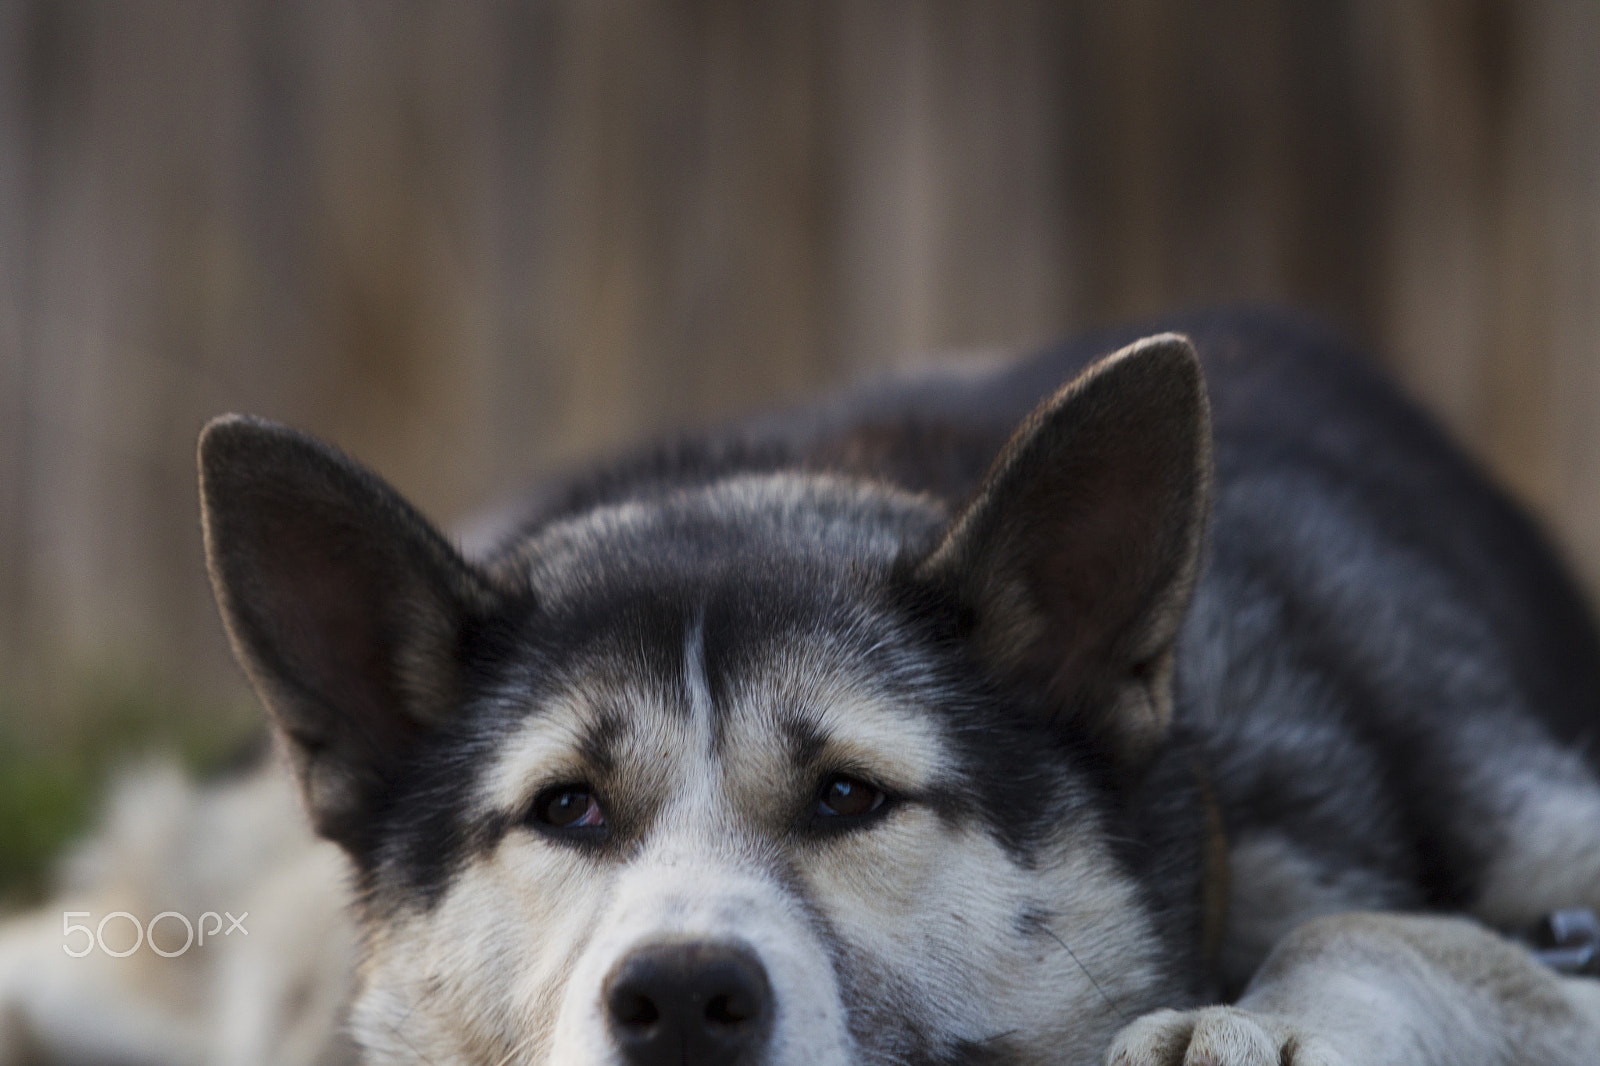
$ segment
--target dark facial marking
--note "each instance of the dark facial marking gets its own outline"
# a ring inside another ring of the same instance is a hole
[[[803,770],[816,766],[826,746],[826,740],[813,723],[798,715],[788,714],[779,719],[778,727],[788,742],[792,764]]]
[[[609,775],[616,770],[615,750],[619,743],[629,734],[629,721],[619,708],[608,707],[598,712],[594,720],[585,727],[577,742],[578,756],[599,775]]]

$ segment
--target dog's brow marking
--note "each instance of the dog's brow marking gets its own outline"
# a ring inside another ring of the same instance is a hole
[[[593,721],[583,728],[577,740],[577,751],[601,773],[612,773],[615,763],[614,750],[620,738],[626,734],[627,724],[624,718],[612,708],[600,712]]]
[[[796,765],[809,767],[816,762],[827,746],[827,738],[813,724],[793,714],[788,714],[779,719],[779,725],[789,742]]]
[[[819,700],[814,721],[805,723],[824,743],[818,757],[832,756],[847,762],[858,762],[877,771],[890,785],[909,790],[921,789],[937,778],[944,766],[943,740],[928,715],[918,715],[907,707],[873,699],[858,692],[843,690]]]

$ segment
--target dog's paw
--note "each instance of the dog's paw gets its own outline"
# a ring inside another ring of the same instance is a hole
[[[1228,1007],[1213,1007],[1185,1012],[1169,1010],[1158,1011],[1135,1020],[1118,1034],[1107,1055],[1106,1066],[1349,1066],[1347,1059],[1318,1037],[1301,1031],[1285,1020]]]

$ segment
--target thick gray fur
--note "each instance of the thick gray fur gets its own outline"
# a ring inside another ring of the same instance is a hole
[[[1107,1060],[1119,1066],[1600,1064],[1600,981],[1554,976],[1512,939],[1556,907],[1600,907],[1600,645],[1586,606],[1543,536],[1428,419],[1337,338],[1288,316],[1254,311],[1205,314],[1087,338],[998,370],[935,373],[640,453],[539,487],[493,552],[469,562],[380,481],[331,449],[277,426],[235,418],[212,424],[200,444],[209,563],[235,644],[293,755],[315,824],[353,859],[369,956],[357,1027],[375,1064],[621,1063],[595,1002],[602,972],[643,936],[744,922],[781,1002],[760,1066],[1014,1066]],[[564,768],[609,804],[603,833],[554,836],[532,817],[555,745]],[[841,829],[804,812],[830,767],[885,782],[886,813]],[[895,877],[936,848],[990,896],[919,894]],[[790,761],[746,789],[737,767],[781,749]],[[911,908],[924,948],[874,939]],[[591,890],[569,905],[538,887],[552,871]],[[541,927],[522,947],[503,921],[512,912]],[[869,867],[880,891],[856,896],[851,871]],[[554,973],[535,995],[516,975]],[[861,728],[850,763],[835,741]]]

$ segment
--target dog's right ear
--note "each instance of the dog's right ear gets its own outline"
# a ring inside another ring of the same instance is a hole
[[[1188,339],[1167,334],[1148,338],[1099,361],[1038,407],[1012,436],[972,503],[950,524],[934,551],[918,564],[917,578],[952,592],[970,617],[971,642],[984,664],[1044,695],[1049,714],[1100,740],[1122,767],[1132,772],[1148,763],[1170,727],[1173,644],[1197,576],[1209,494],[1211,447],[1208,407],[1200,363]]]
[[[207,425],[198,442],[202,515],[209,572],[236,653],[285,739],[316,829],[353,852],[362,851],[373,813],[384,800],[394,766],[425,731],[448,716],[459,701],[461,654],[468,628],[493,599],[490,582],[389,486],[335,450],[279,425],[241,416],[224,416]]]

